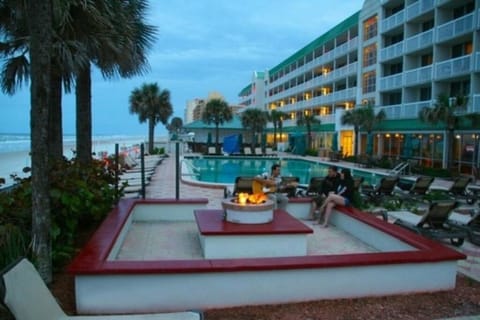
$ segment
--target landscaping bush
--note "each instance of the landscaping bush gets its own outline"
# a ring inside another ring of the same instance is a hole
[[[73,161],[63,161],[55,165],[50,176],[51,187],[50,192],[51,217],[52,221],[51,231],[52,247],[52,257],[54,267],[58,267],[73,257],[76,239],[81,228],[88,228],[102,220],[116,203],[118,198],[114,186],[114,175],[111,168],[106,168],[103,162],[95,160],[89,166],[83,166]],[[1,267],[5,266],[4,262],[9,262],[20,256],[32,256],[30,251],[32,220],[31,201],[31,178],[17,179],[17,186],[8,192],[0,193],[0,259]],[[124,192],[120,188],[120,195]]]

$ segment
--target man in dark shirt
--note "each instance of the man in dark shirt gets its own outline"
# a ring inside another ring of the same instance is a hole
[[[339,184],[340,178],[337,167],[333,165],[328,168],[328,172],[322,184],[321,192],[314,198],[313,197],[308,219],[313,221],[315,218],[315,213],[322,204],[324,200],[330,192],[335,192]]]

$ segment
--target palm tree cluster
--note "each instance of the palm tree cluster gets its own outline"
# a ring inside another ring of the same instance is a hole
[[[258,135],[262,135],[265,129],[269,119],[268,113],[259,109],[253,108],[249,108],[243,112],[241,116],[241,120],[242,126],[246,129],[251,132],[251,146],[253,149],[256,145],[255,137]]]
[[[312,126],[316,124],[320,124],[321,122],[320,120],[315,117],[315,115],[311,114],[302,114],[302,115],[297,121],[297,125],[300,126],[306,126],[307,132],[307,145],[310,150],[312,147]]]
[[[19,87],[31,81],[31,125],[33,234],[48,234],[50,217],[50,211],[48,201],[49,186],[46,171],[52,167],[53,162],[61,160],[63,156],[62,111],[62,89],[69,93],[75,86],[76,99],[77,161],[87,163],[91,160],[92,133],[91,128],[91,64],[97,66],[104,77],[109,78],[115,76],[128,77],[141,74],[148,70],[148,66],[146,53],[155,40],[156,28],[144,22],[147,9],[147,0],[96,0],[92,1],[74,0],[31,0],[25,1],[5,0],[0,2],[0,55],[3,59],[0,83],[3,93],[14,94]],[[41,236],[35,243],[34,253],[38,258],[39,268],[45,280],[49,281],[51,269],[48,236]]]
[[[370,105],[365,106],[360,106],[350,110],[346,111],[342,116],[341,120],[342,124],[347,125],[352,125],[354,129],[355,138],[357,139],[357,143],[354,143],[354,156],[357,157],[358,153],[358,143],[359,133],[361,129],[365,131],[370,135],[375,126],[386,118],[385,111],[381,110],[376,114],[374,107]]]

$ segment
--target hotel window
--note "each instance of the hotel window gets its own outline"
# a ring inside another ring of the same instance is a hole
[[[377,58],[377,47],[376,43],[375,43],[364,48],[363,53],[363,66],[365,67],[376,64]]]
[[[432,87],[422,87],[424,88],[420,88],[420,101],[427,101],[432,99],[431,88]]]
[[[363,78],[363,86],[362,91],[364,94],[367,93],[374,92],[376,89],[376,75],[375,71],[370,72],[364,73]]]
[[[364,21],[363,27],[364,31],[364,40],[367,40],[377,36],[377,17],[376,15]]]
[[[430,52],[430,54],[424,55],[421,56],[421,67],[431,65],[433,62],[433,56]]]
[[[473,49],[472,42],[467,42],[453,46],[452,47],[452,58],[460,57],[466,55],[471,54]]]

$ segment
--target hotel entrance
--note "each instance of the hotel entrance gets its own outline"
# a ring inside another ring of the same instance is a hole
[[[353,131],[349,130],[350,131],[341,131],[340,138],[340,142],[339,147],[341,151],[342,149],[343,156],[350,156],[354,155],[354,135]]]

